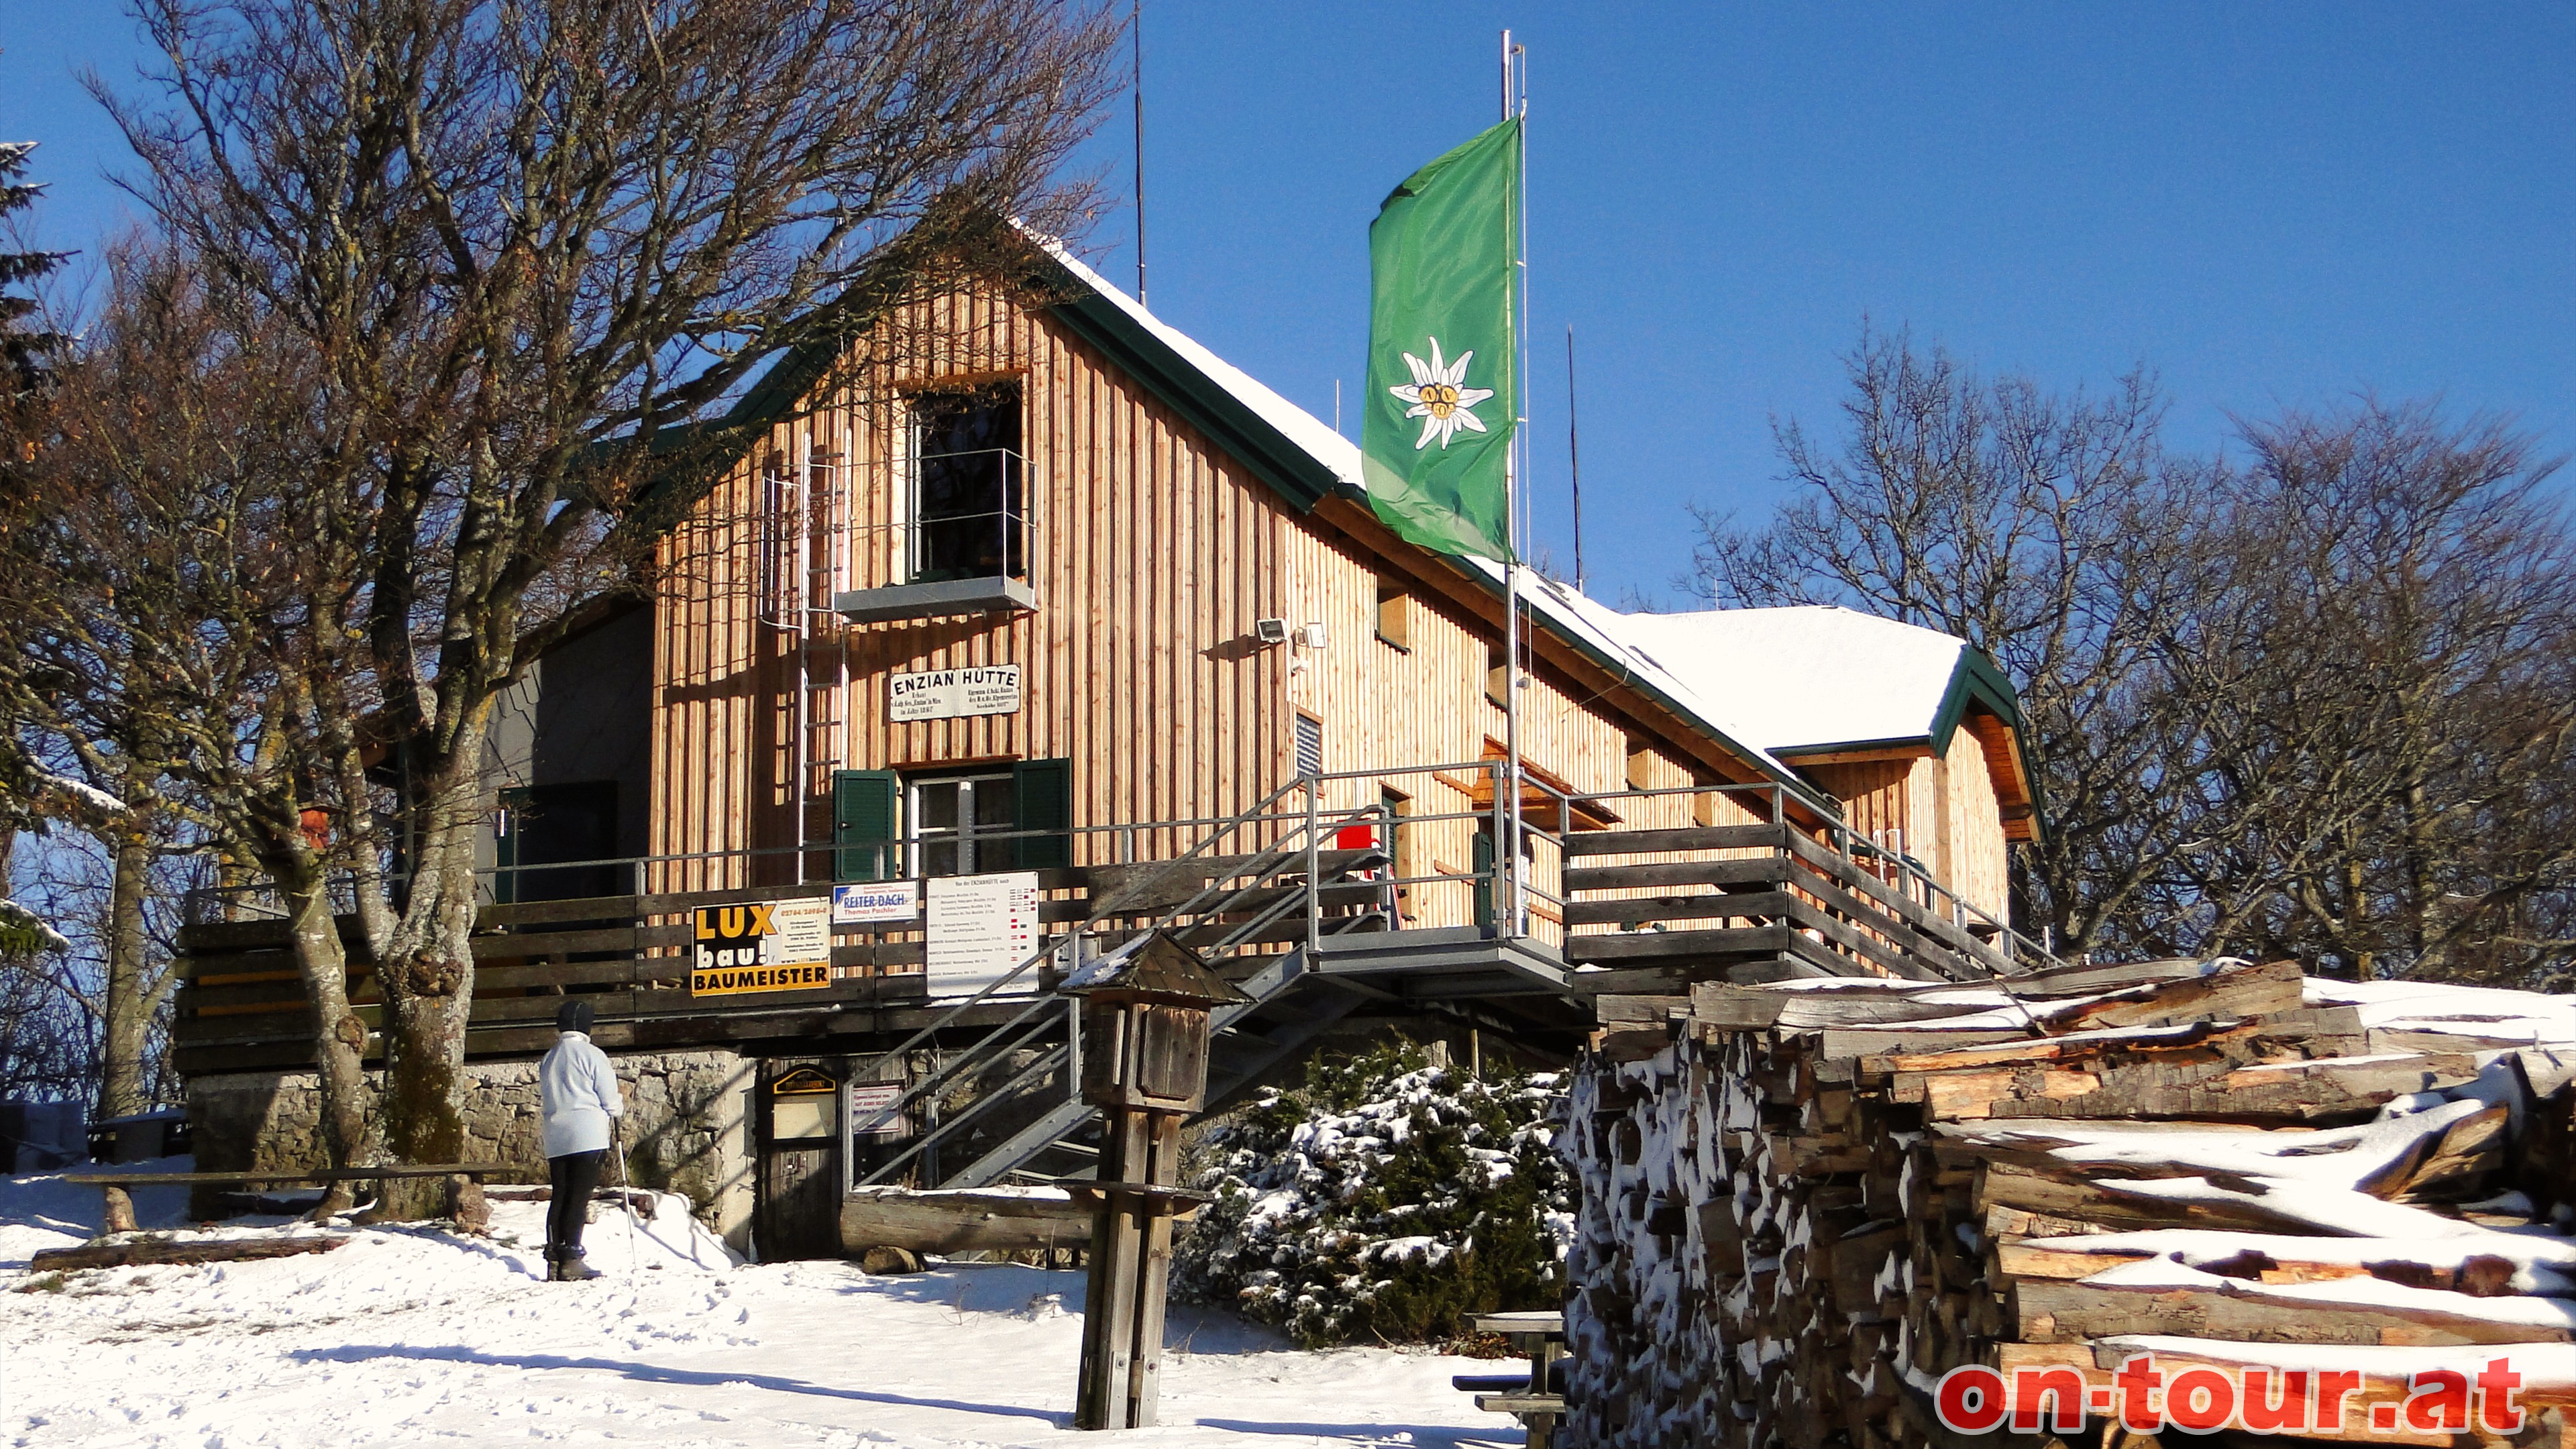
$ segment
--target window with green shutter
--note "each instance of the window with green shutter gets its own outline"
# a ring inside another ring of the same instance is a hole
[[[1013,768],[1017,831],[1046,833],[1022,835],[1017,839],[1017,867],[1026,870],[1069,866],[1071,859],[1071,760],[1062,758],[1018,761]]]
[[[832,772],[833,795],[835,879],[845,883],[899,878],[905,874],[897,829],[897,778],[892,771],[854,770]]]

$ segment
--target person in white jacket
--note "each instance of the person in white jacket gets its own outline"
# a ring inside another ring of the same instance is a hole
[[[600,1178],[602,1162],[625,1109],[616,1074],[607,1056],[588,1039],[594,1011],[586,1000],[567,1000],[557,1012],[558,1041],[539,1063],[544,1151],[549,1160],[551,1188],[545,1252],[551,1281],[582,1281],[600,1276],[585,1264],[581,1241],[589,1204]]]

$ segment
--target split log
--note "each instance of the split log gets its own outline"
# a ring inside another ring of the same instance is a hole
[[[2261,1284],[2218,1289],[2027,1281],[2014,1286],[2010,1295],[2012,1337],[2024,1343],[2066,1343],[2120,1335],[2165,1335],[2251,1343],[2299,1343],[2428,1347],[2485,1344],[2576,1342],[2576,1302],[2531,1298],[2476,1300],[2498,1307],[2494,1314],[2426,1306],[2399,1306],[2363,1299],[2332,1299],[2264,1292]]]
[[[2300,1009],[2304,1003],[2305,976],[2296,961],[2281,961],[2128,990],[2104,1000],[2086,1002],[2050,1013],[2046,1025],[2054,1033],[2245,1018]]]
[[[2497,1297],[2510,1292],[2517,1265],[2509,1258],[2491,1254],[2469,1254],[2455,1261],[2430,1261],[2427,1255],[2392,1243],[2384,1256],[2325,1259],[2299,1256],[2296,1251],[2272,1245],[2285,1240],[2263,1240],[2266,1245],[2229,1258],[2195,1263],[2205,1271],[2270,1284],[2312,1283],[2367,1277],[2411,1287],[2455,1291],[2471,1297]],[[2144,1247],[2070,1246],[2049,1237],[1996,1241],[1990,1253],[1989,1277],[1998,1281],[2076,1280],[2159,1255]]]

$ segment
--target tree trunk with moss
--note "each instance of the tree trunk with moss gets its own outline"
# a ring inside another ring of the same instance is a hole
[[[408,900],[377,967],[386,1003],[387,1070],[384,1105],[387,1146],[398,1160],[414,1164],[464,1161],[465,1048],[473,1001],[474,973],[471,940],[477,898],[476,847],[487,816],[481,767],[490,703],[475,708],[436,767],[415,777],[415,853]],[[388,1216],[427,1217],[446,1211],[446,1189],[437,1179],[390,1182],[381,1201]]]
[[[105,980],[101,1003],[102,1028],[99,1090],[95,1110],[100,1120],[149,1111],[153,1105],[148,1058],[151,1022],[160,998],[149,978],[150,936],[145,912],[157,852],[143,824],[130,818],[118,821],[104,836],[111,854],[111,875],[105,924]]]
[[[315,1020],[314,1053],[320,1097],[320,1135],[327,1165],[333,1168],[366,1165],[376,1157],[369,1133],[363,1058],[368,1029],[350,1006],[347,990],[348,956],[322,873],[309,859],[289,861],[275,875],[289,912],[291,950]],[[325,1216],[348,1209],[354,1199],[348,1183],[330,1184],[315,1216]]]

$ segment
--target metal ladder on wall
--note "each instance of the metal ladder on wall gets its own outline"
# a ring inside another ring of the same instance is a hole
[[[1119,892],[1096,893],[1091,915],[978,994],[950,1007],[897,1046],[864,1062],[852,1079],[898,1079],[910,1054],[966,1027],[965,1016],[1003,993],[1025,989],[1050,960],[1070,970],[1100,955],[1103,935],[1135,940],[1164,929],[1196,934],[1193,950],[1252,999],[1213,1013],[1212,1075],[1210,1100],[1251,1080],[1348,1010],[1357,997],[1338,989],[1270,1034],[1229,1030],[1288,994],[1309,972],[1309,948],[1318,937],[1383,925],[1373,914],[1326,917],[1322,892],[1362,867],[1343,860],[1325,881],[1327,843],[1347,827],[1383,820],[1376,806],[1332,813],[1310,806],[1302,820],[1276,812],[1279,802],[1302,789],[1314,800],[1314,782],[1301,778],[1212,829],[1191,849],[1142,881],[1143,893],[1183,877],[1228,837],[1277,824],[1281,838],[1227,865],[1207,886],[1139,926],[1108,927]],[[1048,992],[937,1065],[865,1121],[852,1123],[854,1141],[918,1108],[935,1119],[903,1149],[854,1179],[854,1186],[884,1186],[937,1161],[943,1143],[964,1143],[1021,1113],[1029,1118],[959,1168],[923,1174],[945,1188],[984,1187],[1008,1175],[1047,1178],[1027,1166],[1049,1150],[1093,1160],[1097,1150],[1073,1140],[1094,1118],[1079,1094],[1079,998]],[[1284,951],[1259,955],[1266,934],[1294,914],[1308,922],[1307,940]],[[952,1116],[935,1112],[946,1096],[977,1083],[982,1089]]]

